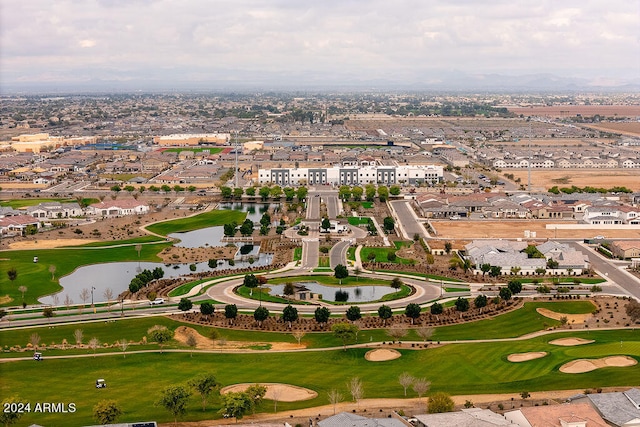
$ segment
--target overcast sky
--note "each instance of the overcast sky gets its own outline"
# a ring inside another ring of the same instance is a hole
[[[601,85],[623,83],[640,77],[640,0],[315,0],[46,0],[0,0],[0,80],[4,88],[21,84],[42,83],[55,85],[94,82],[142,82],[171,86],[175,84],[211,85],[240,84],[286,87],[306,84],[343,85],[347,84],[433,82],[458,74],[485,74],[518,75],[548,73],[565,78],[581,78]]]

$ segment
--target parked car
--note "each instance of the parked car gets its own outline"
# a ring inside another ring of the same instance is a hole
[[[156,298],[156,299],[149,302],[150,305],[158,305],[166,303],[164,302],[166,301],[162,298]]]

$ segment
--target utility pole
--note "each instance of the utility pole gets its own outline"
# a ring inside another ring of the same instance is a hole
[[[531,164],[532,160],[531,145],[531,137],[532,131],[531,122],[531,118],[529,118],[529,129],[528,148],[529,152],[528,171],[528,191],[530,195],[531,193]]]
[[[238,172],[239,174],[238,167],[238,131],[235,131],[235,174],[234,172],[235,180],[235,188],[238,188]]]
[[[94,315],[96,312],[96,308],[94,304],[94,290],[96,289],[93,285],[91,288],[91,305],[93,309]]]

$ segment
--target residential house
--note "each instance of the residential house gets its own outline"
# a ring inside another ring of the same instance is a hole
[[[609,248],[615,257],[623,259],[637,258],[640,257],[640,240],[618,240],[610,242]]]
[[[7,216],[0,219],[0,235],[22,234],[27,227],[31,226],[35,226],[36,228],[40,228],[40,221],[30,215],[19,215],[15,216]]]
[[[46,202],[27,208],[27,213],[35,218],[44,219],[58,219],[76,217],[82,216],[84,213],[79,204],[75,202],[70,203],[50,202]]]
[[[315,423],[317,427],[406,427],[405,423],[396,418],[368,418],[355,414],[346,412],[342,412]]]
[[[568,245],[553,241],[548,241],[541,244],[536,247],[545,257],[548,260],[552,259],[558,263],[557,267],[549,272],[555,274],[573,274],[578,275],[589,269],[589,261],[587,256],[581,252],[574,249]]]
[[[504,415],[505,419],[520,427],[532,427],[536,426],[555,427],[607,427],[608,425],[605,421],[592,406],[587,403],[580,403],[578,404],[569,404],[526,407],[522,407],[516,410],[505,412]]]
[[[542,258],[529,258],[524,251],[528,245],[527,242],[502,240],[475,240],[465,246],[465,255],[475,267],[475,274],[481,274],[480,268],[484,264],[488,264],[496,267],[500,267],[503,274],[507,274],[512,271],[518,270],[519,274],[524,275],[533,275],[540,268],[546,268],[546,259]]]
[[[640,388],[633,388],[623,392],[598,393],[576,396],[570,399],[571,403],[589,403],[600,415],[610,425],[618,427],[635,427],[640,426]]]
[[[139,215],[148,213],[150,209],[149,205],[147,205],[134,199],[127,199],[123,200],[105,201],[91,205],[87,209],[87,213],[90,215],[108,217],[132,215]]]
[[[488,409],[474,408],[469,408],[456,412],[450,412],[434,414],[418,414],[413,417],[418,421],[414,424],[419,427],[448,427],[463,426],[484,427],[513,426],[513,424],[501,415],[494,412]]]

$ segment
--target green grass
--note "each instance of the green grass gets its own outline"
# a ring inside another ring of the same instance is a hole
[[[196,286],[202,283],[213,280],[211,278],[207,278],[189,282],[181,285],[174,289],[169,292],[168,297],[174,297],[184,295],[188,293],[192,289]]]
[[[350,216],[352,217],[348,217],[348,223],[351,225],[355,226],[364,225],[368,225],[371,221],[372,220],[368,217],[356,217]]]
[[[166,241],[156,236],[151,235],[147,235],[143,236],[125,240],[107,241],[94,242],[80,245],[72,246],[70,247],[103,247],[119,245],[132,245],[140,243],[162,243]]]
[[[173,420],[167,412],[154,406],[161,390],[169,385],[182,384],[203,372],[212,372],[222,385],[246,382],[256,383],[279,382],[307,387],[317,392],[319,397],[308,401],[278,404],[279,412],[329,403],[326,392],[336,389],[348,395],[345,385],[355,375],[363,380],[364,398],[403,398],[403,389],[397,382],[398,376],[405,370],[415,377],[423,377],[431,381],[431,392],[443,391],[452,394],[497,393],[550,390],[573,388],[578,389],[612,386],[630,386],[640,383],[640,365],[626,368],[606,368],[579,375],[562,374],[557,370],[561,365],[577,358],[590,358],[624,354],[640,359],[640,331],[606,331],[574,332],[567,335],[597,340],[594,344],[572,347],[549,346],[548,341],[560,335],[546,336],[519,342],[453,344],[421,351],[400,350],[402,357],[392,361],[375,363],[367,362],[364,357],[367,349],[358,349],[297,353],[220,354],[193,353],[135,354],[60,360],[46,359],[41,363],[28,361],[3,364],[3,380],[0,384],[0,395],[7,396],[16,394],[33,402],[56,401],[77,403],[78,411],[72,414],[27,414],[20,421],[21,425],[32,424],[77,426],[92,424],[92,407],[97,401],[106,398],[116,399],[123,408],[124,414],[120,422],[151,419],[166,423]],[[219,401],[214,397],[205,412],[201,411],[200,400],[195,395],[188,405],[185,420],[194,421],[218,417]],[[506,360],[508,354],[543,350],[549,353],[546,357],[523,363],[511,363]],[[92,386],[96,378],[105,378],[108,384],[107,389],[97,390]],[[266,401],[258,411],[271,412],[274,405]],[[365,342],[369,340],[368,332],[362,332],[359,338]],[[153,378],[153,388],[140,386],[147,383]],[[256,348],[267,348],[267,344],[251,344]]]
[[[273,295],[269,294],[270,290],[268,285],[261,288],[253,288],[253,290],[244,286],[241,286],[236,290],[237,294],[245,298],[252,299],[257,301],[260,300],[266,302],[273,302],[285,304],[310,304],[307,302],[296,300],[291,300]]]
[[[41,203],[53,202],[68,203],[77,203],[77,199],[73,198],[31,198],[29,199],[14,199],[10,200],[0,201],[0,206],[6,207],[10,207],[14,209],[39,205]],[[97,203],[101,200],[94,198],[85,198],[81,200],[86,204],[92,204]]]
[[[353,261],[355,261],[355,254],[356,248],[351,246],[347,249],[347,259]]]
[[[376,270],[381,272],[406,275],[424,278],[428,278],[432,280],[449,282],[453,282],[466,283],[460,279],[444,276],[434,275],[408,271],[390,270]]]
[[[246,213],[233,210],[216,210],[212,211],[206,212],[194,216],[148,225],[147,230],[165,236],[171,233],[185,232],[208,227],[219,226],[233,222],[241,224],[246,217]]]
[[[330,258],[327,256],[320,256],[318,260],[318,266],[321,267],[325,267],[329,268],[330,266]]]
[[[29,304],[36,304],[39,297],[59,291],[61,288],[58,283],[58,278],[71,273],[79,266],[101,263],[136,260],[160,262],[162,260],[156,255],[165,247],[169,247],[169,243],[152,245],[143,245],[139,257],[134,247],[101,248],[90,250],[84,248],[54,249],[11,251],[1,252],[0,257],[0,270],[4,272],[13,267],[17,270],[18,275],[16,280],[11,284],[6,273],[0,275],[0,296],[8,295],[13,300],[2,305],[8,306],[21,304],[22,298],[18,288],[23,285],[27,287],[24,300]],[[50,265],[56,266],[55,278],[53,281],[48,270]],[[34,253],[39,257],[39,263],[33,263]]]
[[[297,247],[295,248],[294,249],[294,261],[300,261],[302,258],[302,249],[301,247]]]
[[[366,209],[369,209],[373,208],[373,202],[365,201],[362,202],[362,207]]]

